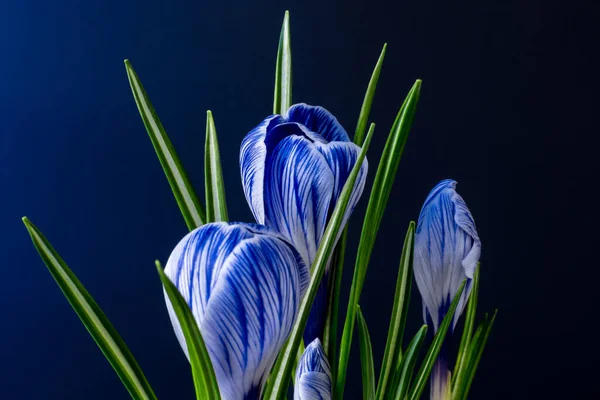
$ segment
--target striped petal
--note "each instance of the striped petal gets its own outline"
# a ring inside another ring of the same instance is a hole
[[[326,144],[316,143],[314,144],[318,151],[322,154],[333,174],[334,180],[332,199],[329,211],[330,213],[336,204],[345,183],[357,159],[361,148],[353,143],[337,142],[332,142]],[[321,335],[325,323],[327,312],[329,271],[327,270],[324,278],[315,298],[304,336],[305,341],[308,342]],[[368,167],[367,161],[365,158],[353,191],[343,220],[342,227],[346,224],[359,200],[365,186]],[[336,240],[340,238],[341,229]],[[312,264],[313,259],[309,260]],[[316,247],[318,248],[318,241]]]
[[[424,314],[425,321],[433,323],[436,332],[461,282],[466,278],[471,279],[481,253],[481,245],[472,216],[464,201],[456,191],[456,182],[451,180],[443,180],[429,194],[422,208],[415,237],[414,260],[414,274],[423,300]],[[461,300],[454,318],[453,327],[455,326],[470,292],[470,280]]]
[[[302,103],[291,106],[286,115],[286,120],[290,122],[295,122],[304,126],[309,130],[317,133],[323,137],[328,142],[340,141],[345,142],[351,142],[347,133],[335,117],[331,113],[321,106],[312,106]]]
[[[319,339],[315,339],[305,350],[299,362],[296,372],[294,391],[294,400],[330,400],[332,396],[332,387],[330,366],[326,357]]]
[[[308,284],[309,278],[308,268],[291,244],[279,235],[261,226],[235,223],[214,223],[205,225],[189,233],[177,246],[168,261],[165,272],[190,306],[208,349],[223,399],[258,399],[269,370],[292,328],[302,296]],[[181,329],[167,297],[170,317],[180,343],[187,356],[187,350]]]
[[[254,215],[256,222],[264,225],[263,181],[264,183],[264,168],[267,152],[265,141],[267,130],[272,127],[284,122],[283,118],[278,115],[272,115],[267,118],[260,124],[246,135],[241,145],[240,154],[240,165],[242,180],[242,184],[246,199]]]
[[[325,229],[329,212],[333,197],[333,189],[335,185],[334,176],[326,160],[316,148],[313,142],[305,136],[297,135],[291,135],[286,137],[276,145],[265,166],[264,181],[265,224],[279,232],[289,239],[304,258],[308,264],[312,263],[316,254],[317,247]],[[285,124],[274,128],[268,135],[277,136],[280,130],[288,129],[289,125]]]
[[[332,142],[327,144],[315,143],[316,147],[326,160],[334,176],[333,199],[333,204],[336,204],[349,175],[356,162],[360,153],[361,148],[352,142]],[[345,226],[345,224],[350,217],[361,196],[365,186],[368,169],[368,160],[365,158],[362,165],[353,190],[344,219],[342,226]]]
[[[360,151],[359,147],[349,141],[348,135],[335,118],[325,108],[298,104],[291,107],[285,117],[271,116],[249,133],[242,143],[240,158],[243,185],[247,200],[257,221],[274,229],[291,241],[308,265],[312,264],[330,215]],[[305,340],[310,341],[321,334],[326,312],[328,273],[317,295],[307,326]],[[368,164],[365,160],[350,201],[344,222],[348,220],[362,193],[365,184]]]

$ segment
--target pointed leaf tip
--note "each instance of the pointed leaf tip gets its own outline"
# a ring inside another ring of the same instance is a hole
[[[205,150],[205,184],[206,206],[206,222],[213,222],[228,221],[228,215],[225,197],[225,191],[220,154],[215,124],[212,112],[208,109],[207,112]]]
[[[134,399],[155,400],[157,399],[137,362],[127,346],[96,302],[75,275],[68,267],[64,261],[40,231],[25,215],[22,220],[26,227],[35,247],[46,266],[68,301],[123,383]]]
[[[133,96],[151,141],[168,181],[186,224],[190,231],[205,223],[206,215],[204,208],[200,203],[175,150],[146,93],[140,80],[135,71],[127,60],[125,60],[126,69]]]

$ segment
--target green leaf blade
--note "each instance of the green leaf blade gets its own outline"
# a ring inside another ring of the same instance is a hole
[[[452,383],[454,383],[457,376],[461,374],[467,355],[467,351],[472,339],[474,323],[476,313],[477,301],[479,289],[479,274],[480,264],[478,262],[473,278],[472,288],[469,297],[465,319],[465,321],[455,367],[453,370]]]
[[[393,383],[391,384],[390,393],[394,393],[393,398],[397,400],[404,400],[406,396],[419,352],[426,336],[427,329],[427,325],[423,325],[408,345],[406,353],[392,378]]]
[[[39,254],[58,285],[86,328],[126,387],[133,399],[156,399],[155,395],[137,362],[127,346],[96,302],[37,227],[24,216],[23,221]]]
[[[175,286],[165,274],[163,269],[158,261],[156,261],[156,267],[161,281],[173,308],[176,314],[186,341],[196,394],[197,400],[205,400],[209,399],[220,400],[220,393],[216,378],[209,355],[193,315],[187,303]]]
[[[465,364],[461,370],[459,376],[457,376],[455,384],[452,388],[452,400],[466,400],[468,396],[474,377],[495,320],[497,313],[497,309],[489,320],[487,313],[484,320],[479,326],[470,345],[464,362]]]
[[[382,50],[371,77],[368,85],[360,112],[353,141],[359,146],[362,146],[374,97],[377,85],[381,71],[387,47],[387,43],[385,43]]]
[[[340,239],[332,259],[332,272],[333,278],[330,284],[328,312],[327,313],[325,326],[323,336],[323,346],[329,360],[332,360],[331,365],[331,370],[332,382],[335,382],[335,378],[337,374],[337,363],[332,361],[337,360],[337,344],[339,316],[339,302],[341,290],[344,264],[345,260],[345,252],[347,245],[348,229],[348,225],[346,225]]]
[[[129,60],[125,60],[125,65],[133,95],[142,119],[163,169],[186,224],[190,231],[204,224],[206,220],[206,212],[200,203],[174,148],[147,95],[140,81]]]
[[[275,366],[272,370],[263,399],[280,400],[286,397],[290,376],[298,347],[301,341],[311,308],[327,264],[333,252],[335,244],[350,198],[354,186],[374,132],[375,125],[371,124],[367,137],[354,167],[349,175],[325,230],[311,269],[311,277],[308,289],[299,307],[298,316],[287,342],[281,350]]]
[[[446,314],[435,336],[415,379],[415,381],[409,393],[408,400],[418,400],[423,392],[432,369],[440,351],[447,333],[450,327],[461,296],[466,286],[467,280],[465,279],[460,285]]]
[[[289,11],[286,10],[281,31],[277,54],[274,96],[273,114],[285,115],[292,104],[292,65],[291,48],[290,25],[290,20]]]
[[[375,376],[371,340],[367,325],[361,310],[360,306],[358,306],[357,315],[357,320],[359,332],[360,352],[361,366],[363,390],[363,400],[371,400],[375,399]]]
[[[342,400],[343,398],[347,369],[354,328],[356,308],[359,301],[363,286],[367,269],[377,233],[398,167],[415,114],[420,92],[421,81],[417,80],[409,93],[400,109],[387,140],[376,174],[365,216],[357,253],[354,272],[342,337],[337,375],[334,393],[335,399]]]
[[[207,111],[206,135],[205,148],[205,182],[206,204],[206,218],[207,222],[228,222],[228,215],[225,195],[225,191],[218,140],[213,116],[211,111]]]
[[[382,366],[377,387],[377,399],[382,399],[386,398],[387,388],[392,373],[402,361],[402,344],[403,334],[406,322],[412,282],[412,258],[415,228],[415,222],[411,220],[405,238],[398,273],[392,315],[390,322]]]

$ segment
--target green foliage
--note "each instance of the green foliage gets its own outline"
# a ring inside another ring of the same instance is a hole
[[[329,360],[335,361],[337,358],[337,351],[338,345],[337,341],[338,333],[338,325],[339,303],[345,257],[345,251],[347,243],[348,229],[347,225],[342,234],[333,256],[331,266],[331,273],[332,277],[330,281],[328,310],[323,335],[323,346],[327,355]],[[337,363],[332,361],[331,366],[332,380],[334,380],[337,373]]]
[[[387,47],[387,43],[384,45],[369,82],[362,105],[354,136],[354,142],[361,147],[364,139],[371,109],[377,85],[381,71]]]
[[[452,323],[455,312],[466,285],[466,279],[459,287],[449,308],[437,332],[421,366],[417,374],[408,396],[408,400],[418,400],[425,387],[428,378],[440,351],[447,333]]]
[[[371,400],[375,399],[375,376],[371,340],[367,325],[359,304],[357,311],[357,318],[359,334],[361,367],[363,388],[363,400]]]
[[[125,60],[125,64],[132,92],[142,119],[171,188],[186,224],[189,230],[193,230],[206,222],[206,212],[200,203],[175,150],[146,93],[140,81],[129,60]]]
[[[479,274],[480,264],[478,263],[474,273],[471,291],[467,306],[464,326],[455,367],[453,371],[452,382],[453,384],[457,375],[459,375],[465,363],[468,353],[467,351],[473,335],[473,330],[477,304],[479,288]]]
[[[182,329],[185,339],[193,377],[197,400],[204,400],[208,399],[220,400],[220,394],[214,370],[206,347],[193,315],[186,301],[181,295],[176,287],[165,274],[159,262],[156,260],[156,267],[161,281]]]
[[[36,226],[23,216],[23,221],[30,235],[34,245],[54,279],[92,337],[95,341],[122,381],[133,399],[140,400],[146,400],[157,399],[140,367],[127,346],[93,298]]]
[[[407,316],[412,280],[412,258],[415,228],[415,223],[411,221],[404,242],[397,279],[393,308],[383,360],[377,388],[376,399],[382,399],[386,398],[389,380],[393,372],[398,369],[400,364],[403,360],[402,355],[402,340]]]
[[[452,388],[452,400],[462,400],[467,398],[474,376],[478,366],[497,314],[497,309],[491,318],[486,314],[483,322],[478,327],[473,337],[472,342],[468,345],[461,369],[459,370]]]
[[[378,230],[389,196],[395,176],[408,136],[415,114],[420,92],[421,81],[417,80],[408,95],[399,111],[386,143],[376,174],[363,224],[363,227],[357,252],[355,267],[340,349],[340,354],[334,393],[336,399],[343,399],[347,368],[354,328],[356,308],[360,298],[368,266]]]
[[[207,111],[206,137],[205,146],[205,181],[206,203],[206,216],[207,222],[215,222],[228,221],[228,215],[225,197],[225,192],[219,148],[215,125],[211,111]]]
[[[273,114],[285,115],[292,104],[292,62],[291,53],[290,24],[289,11],[286,10],[280,36],[276,62]]]
[[[405,356],[401,359],[400,363],[392,375],[392,383],[390,386],[389,394],[387,394],[385,398],[392,398],[396,400],[405,400],[408,389],[414,370],[418,355],[424,341],[428,327],[424,324],[408,345]]]

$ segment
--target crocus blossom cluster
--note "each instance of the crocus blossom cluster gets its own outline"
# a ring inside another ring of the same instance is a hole
[[[299,104],[291,107],[285,116],[275,115],[267,118],[247,135],[241,146],[240,161],[243,189],[257,224],[229,223],[210,223],[192,231],[178,244],[168,260],[165,272],[181,293],[192,311],[212,361],[222,398],[226,400],[258,399],[270,370],[295,321],[299,304],[310,278],[309,271],[330,215],[361,149],[350,141],[347,133],[333,116],[324,108]],[[331,378],[327,361],[318,338],[322,332],[325,314],[327,274],[317,295],[305,333],[312,343],[307,347],[299,367],[296,399],[331,398]],[[366,159],[360,169],[344,220],[349,218],[362,193],[368,169]],[[183,349],[187,353],[185,338],[169,300],[165,297],[175,332]],[[311,393],[319,393],[324,397],[312,397]]]
[[[178,289],[192,311],[212,361],[222,398],[226,400],[258,399],[277,356],[293,327],[301,300],[310,279],[310,269],[332,211],[360,152],[336,119],[324,108],[298,104],[291,107],[285,116],[271,115],[248,133],[241,145],[240,162],[243,190],[257,224],[213,223],[204,225],[185,236],[170,255],[165,272]],[[469,295],[470,283],[481,252],[481,244],[471,215],[464,201],[456,191],[456,181],[444,180],[431,191],[422,208],[415,236],[414,255],[414,275],[423,300],[424,320],[437,331],[460,284],[465,278],[469,280],[453,320],[454,328]],[[307,346],[296,369],[294,400],[332,399],[332,380],[329,364],[319,339],[322,335],[327,305],[327,277],[327,271],[314,302],[304,336]],[[450,376],[446,358],[441,354],[433,370],[431,397],[435,400],[448,398]],[[361,196],[365,183],[368,166],[366,159],[360,169],[344,219],[345,224]],[[185,340],[173,307],[165,297],[175,332],[183,349],[187,353]]]

